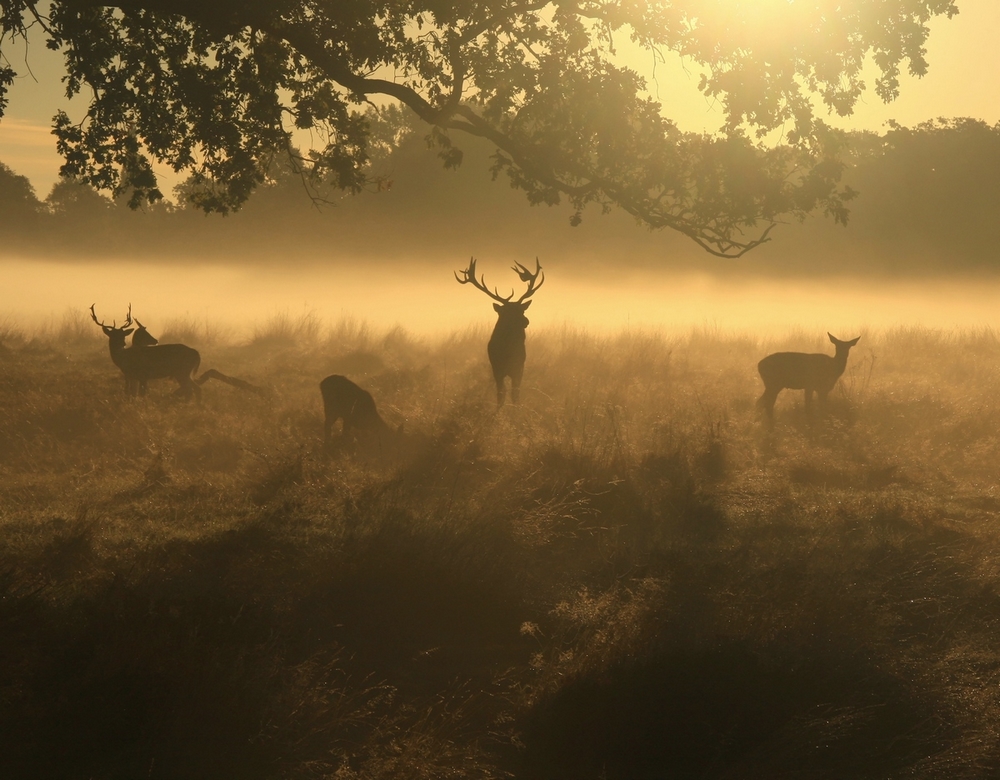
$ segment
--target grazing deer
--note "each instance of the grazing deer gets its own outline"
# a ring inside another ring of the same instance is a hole
[[[358,443],[375,444],[380,448],[388,445],[395,434],[378,413],[372,395],[344,376],[338,375],[330,375],[320,382],[320,391],[323,399],[325,419],[324,434],[324,447],[329,448],[332,441],[332,428],[338,420],[343,420],[343,436],[351,438]]]
[[[196,350],[181,344],[150,344],[147,340],[145,345],[126,347],[125,342],[127,336],[133,331],[130,305],[125,323],[119,328],[114,320],[111,327],[97,319],[94,303],[89,309],[94,321],[109,339],[109,348],[112,361],[119,367],[125,377],[126,389],[129,395],[145,394],[148,379],[171,378],[178,382],[180,392],[186,397],[200,397],[201,388],[192,379],[200,364],[200,355]],[[154,339],[147,333],[148,339]]]
[[[766,389],[756,404],[769,418],[773,417],[773,409],[778,393],[784,389],[802,389],[805,393],[805,408],[810,409],[813,391],[817,393],[821,402],[825,402],[829,393],[845,370],[849,351],[859,341],[859,337],[849,341],[841,341],[828,333],[829,340],[836,346],[835,355],[782,352],[769,355],[758,363],[758,370]]]
[[[504,299],[495,288],[492,292],[486,285],[484,275],[481,280],[476,278],[476,260],[473,256],[467,269],[454,275],[460,284],[470,283],[496,301],[494,308],[499,316],[489,342],[487,350],[497,389],[497,406],[501,408],[505,399],[505,377],[511,377],[511,402],[517,404],[526,356],[525,347],[525,332],[529,322],[524,313],[531,303],[529,299],[544,283],[544,275],[536,256],[536,270],[534,274],[518,262],[512,268],[523,282],[527,283],[527,289],[517,301],[512,300],[514,291]]]

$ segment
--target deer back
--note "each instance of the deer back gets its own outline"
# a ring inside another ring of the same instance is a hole
[[[112,356],[118,366],[128,378],[141,379],[173,378],[188,379],[195,373],[200,365],[200,355],[197,350],[182,344],[157,344],[146,346],[136,346],[120,350]]]

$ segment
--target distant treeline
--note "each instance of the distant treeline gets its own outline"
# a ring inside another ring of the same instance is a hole
[[[270,179],[238,214],[207,216],[182,202],[188,184],[178,187],[179,205],[169,202],[137,213],[74,181],[62,180],[40,201],[28,180],[0,162],[0,255],[83,256],[299,262],[465,260],[468,255],[530,257],[538,255],[564,263],[605,264],[611,268],[669,265],[687,268],[759,270],[768,273],[943,272],[1000,270],[1000,128],[974,119],[939,119],[910,128],[893,125],[883,135],[867,132],[848,133],[844,182],[860,194],[851,202],[850,222],[846,229],[821,216],[773,230],[771,242],[738,261],[713,259],[685,238],[667,231],[649,233],[622,213],[586,212],[582,226],[571,228],[569,206],[533,207],[502,179],[491,181],[489,148],[463,142],[464,162],[457,170],[446,170],[419,132],[409,131],[373,165],[373,188],[354,197],[327,193],[323,200],[285,163],[274,165]]]

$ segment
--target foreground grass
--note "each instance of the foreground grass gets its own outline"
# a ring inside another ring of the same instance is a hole
[[[145,400],[127,402],[103,341],[72,322],[38,335],[0,327],[0,776],[14,778],[475,778],[988,777],[1000,770],[1000,536],[997,532],[1000,345],[992,332],[944,334],[913,330],[864,335],[825,416],[806,417],[799,394],[780,397],[773,430],[755,418],[756,360],[776,348],[827,351],[819,338],[770,341],[699,332],[677,339],[642,333],[603,338],[570,331],[532,336],[522,406],[494,412],[482,330],[430,344],[348,323],[331,331],[305,320],[271,322],[241,346],[184,322],[172,329],[202,350],[203,364],[269,389],[264,399],[209,383],[200,406],[176,402],[162,384]],[[318,381],[329,373],[346,373],[372,392],[390,425],[405,423],[406,458],[392,463],[322,453]]]

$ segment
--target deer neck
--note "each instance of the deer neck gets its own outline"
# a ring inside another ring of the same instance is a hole
[[[124,360],[126,348],[123,344],[117,345],[112,342],[109,342],[109,350],[111,358],[115,365],[120,367],[126,361]]]
[[[849,350],[847,349],[842,350],[838,348],[832,359],[838,375],[842,374],[846,368],[847,359],[848,359]]]
[[[494,338],[514,339],[525,340],[526,328],[519,323],[514,321],[507,320],[500,318],[496,324],[493,333]]]

